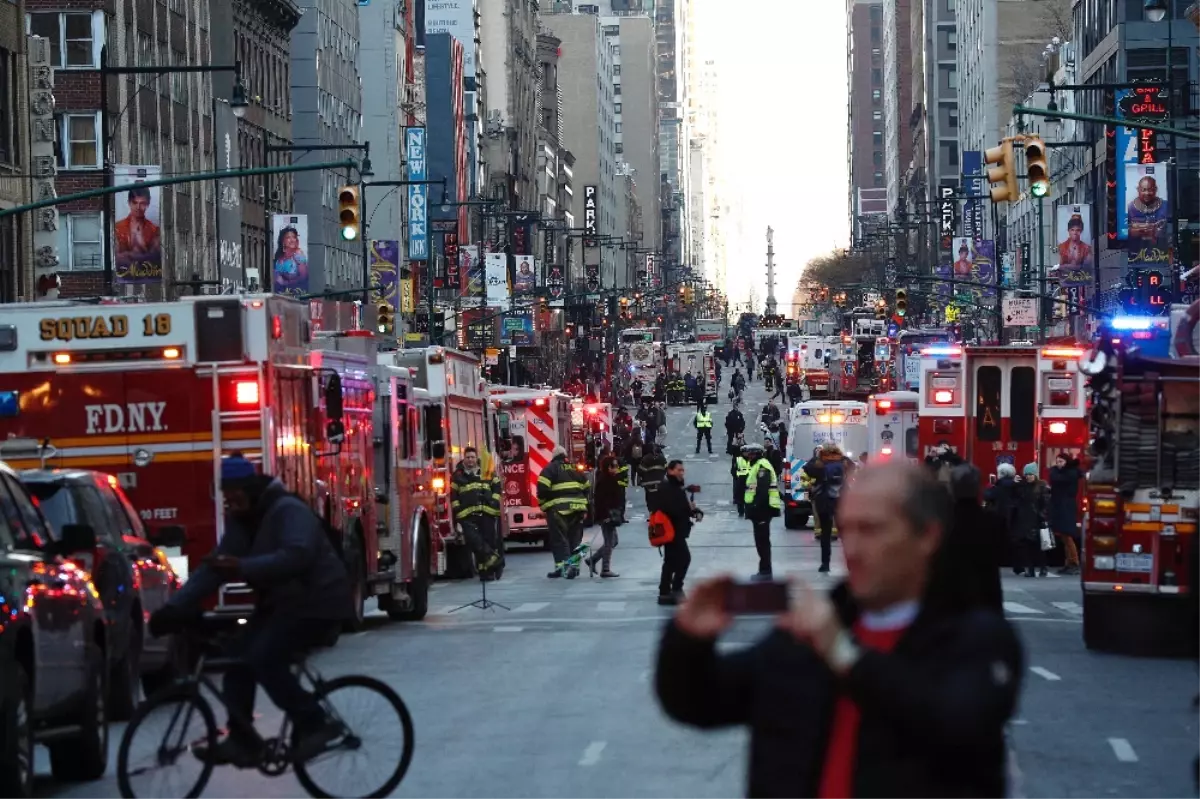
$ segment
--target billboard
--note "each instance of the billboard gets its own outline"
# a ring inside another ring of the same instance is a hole
[[[501,345],[526,346],[534,346],[534,323],[532,311],[523,311],[515,315],[504,317],[501,321]]]
[[[963,185],[970,198],[963,200],[963,233],[970,238],[980,238],[984,236],[984,203],[976,197],[980,195],[982,183],[979,176],[983,171],[983,153],[979,151],[963,150],[961,160]]]
[[[479,255],[480,249],[479,245],[459,246],[459,270],[463,280],[462,299],[461,303],[462,307],[478,307],[482,306],[485,293],[484,283],[483,264]]]
[[[371,240],[369,246],[371,277],[371,302],[376,305],[387,303],[395,310],[399,304],[398,288],[399,272],[399,242],[395,240]]]
[[[272,240],[274,244],[272,259],[272,289],[274,293],[294,296],[308,293],[308,264],[307,260],[308,226],[307,215],[274,214],[272,218]]]
[[[1168,235],[1168,221],[1170,217],[1169,198],[1167,194],[1167,168],[1165,164],[1139,164],[1124,165],[1124,195],[1120,202],[1127,229],[1127,250],[1130,264],[1156,264],[1169,262],[1170,239]]]
[[[476,55],[475,4],[474,0],[427,0],[424,4],[424,34],[448,33],[463,46],[463,78],[476,78]]]
[[[514,276],[513,293],[517,295],[534,293],[538,284],[538,277],[536,269],[534,255],[516,255],[515,259],[516,263],[516,271]]]
[[[161,234],[161,187],[150,187],[134,187],[117,195],[115,214],[117,218],[114,230],[115,279],[118,284],[149,284],[162,282],[163,258]],[[156,165],[138,166],[117,164],[113,166],[113,186],[119,186],[161,179],[161,167]]]
[[[1094,236],[1091,225],[1091,206],[1086,204],[1058,206],[1056,213],[1056,237],[1058,274],[1057,278],[1062,286],[1083,286],[1092,284],[1095,269]]]
[[[413,261],[429,261],[429,242],[427,196],[427,187],[423,185],[408,185],[407,189],[408,205],[408,258]],[[407,166],[407,181],[425,181],[427,172],[425,140],[426,129],[422,127],[405,128],[405,158]]]
[[[1124,240],[1129,238],[1129,219],[1127,213],[1127,200],[1120,199],[1137,190],[1130,187],[1128,165],[1147,165],[1157,162],[1158,144],[1156,131],[1129,127],[1116,127],[1113,133],[1116,162],[1116,217],[1118,238]],[[1165,123],[1169,121],[1169,109],[1166,88],[1161,84],[1147,84],[1116,90],[1113,95],[1113,115],[1119,118],[1143,120],[1154,123]],[[1165,180],[1161,189],[1166,190]]]
[[[507,275],[507,258],[505,253],[488,253],[485,258],[484,273],[484,280],[486,287],[486,304],[491,307],[508,308],[510,299]]]
[[[952,244],[952,252],[953,260],[950,266],[949,274],[945,275],[959,281],[967,281],[980,284],[985,284],[987,288],[957,284],[952,285],[952,294],[969,294],[977,297],[994,296],[995,272],[994,244],[992,240],[955,237]]]
[[[225,177],[217,180],[216,233],[217,231],[219,277],[223,289],[244,284],[247,277],[243,272],[244,259],[242,249],[242,209],[240,199],[240,178]],[[214,124],[218,170],[229,171],[240,169],[240,154],[238,146],[237,119],[227,101],[214,97]]]
[[[598,235],[598,185],[584,185],[584,239],[585,247],[594,247],[597,243],[594,238]]]

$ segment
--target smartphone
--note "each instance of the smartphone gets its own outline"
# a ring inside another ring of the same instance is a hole
[[[725,611],[735,615],[756,614],[772,614],[786,611],[789,606],[789,585],[784,582],[766,582],[733,583],[726,589],[725,604]]]

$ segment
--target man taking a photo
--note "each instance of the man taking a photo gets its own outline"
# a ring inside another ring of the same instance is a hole
[[[1008,622],[992,608],[958,603],[953,586],[958,566],[940,557],[941,542],[950,529],[950,495],[925,471],[905,464],[867,467],[849,487],[840,526],[849,579],[827,595],[797,584],[788,610],[779,615],[775,630],[749,649],[727,654],[718,653],[716,639],[733,624],[726,600],[737,587],[728,576],[695,587],[667,627],[659,650],[656,689],[665,711],[678,721],[704,729],[746,724],[751,734],[748,795],[755,797],[948,796],[1006,796],[1004,726],[1015,709],[1023,667],[1020,643]]]

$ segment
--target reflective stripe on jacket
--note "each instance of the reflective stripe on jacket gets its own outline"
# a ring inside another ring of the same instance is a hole
[[[538,478],[537,497],[540,508],[544,511],[554,510],[564,515],[572,515],[587,511],[589,485],[583,475],[570,465],[560,456],[547,465]]]
[[[703,413],[697,412],[695,418],[695,425],[697,429],[702,429],[711,428],[713,425],[711,414],[707,412]]]
[[[736,459],[736,469],[735,476],[739,478],[746,478],[750,472],[750,463],[744,457],[738,456]]]
[[[500,482],[498,476],[484,478],[481,473],[469,474],[460,462],[452,474],[450,495],[452,511],[456,519],[463,520],[475,515],[484,515],[496,517],[500,516]]]
[[[765,469],[771,477],[768,499],[770,507],[775,510],[782,510],[782,502],[778,489],[778,480],[776,472],[769,462],[762,458],[755,462],[751,467],[747,477],[746,489],[744,495],[744,502],[747,507],[751,507],[755,501],[758,483],[758,475],[760,471]]]
[[[621,462],[618,467],[617,477],[618,485],[623,488],[628,488],[629,471],[629,467],[627,463]]]

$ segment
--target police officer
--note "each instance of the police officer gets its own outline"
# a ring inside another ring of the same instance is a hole
[[[750,470],[750,462],[747,458],[748,453],[753,445],[743,444],[738,452],[734,456],[731,464],[730,473],[733,478],[734,503],[737,509],[739,519],[745,516],[745,504],[744,499],[746,488],[746,479]]]
[[[571,580],[579,576],[579,566],[568,566],[567,561],[582,542],[582,524],[588,505],[588,485],[581,472],[566,462],[566,450],[560,446],[554,449],[551,462],[543,469],[538,479],[537,497],[540,508],[546,517],[551,549],[555,559],[555,568],[546,576],[550,578],[566,577]]]
[[[497,475],[486,478],[482,475],[477,448],[466,446],[462,459],[453,472],[450,491],[452,511],[455,519],[461,526],[464,538],[474,554],[478,570],[482,579],[490,573],[497,575],[502,568],[501,548],[498,538],[497,524],[500,513],[500,483]]]
[[[702,437],[707,443],[708,453],[713,454],[711,436],[713,424],[711,413],[707,409],[702,401],[694,417],[693,422],[697,432],[696,445],[696,453],[700,453],[700,448]]]
[[[755,545],[759,556],[759,569],[753,580],[770,580],[772,576],[770,529],[770,519],[780,516],[782,511],[782,502],[778,489],[778,475],[764,454],[764,447],[755,444],[748,447],[747,459],[750,463],[744,496],[745,514],[752,521]]]

